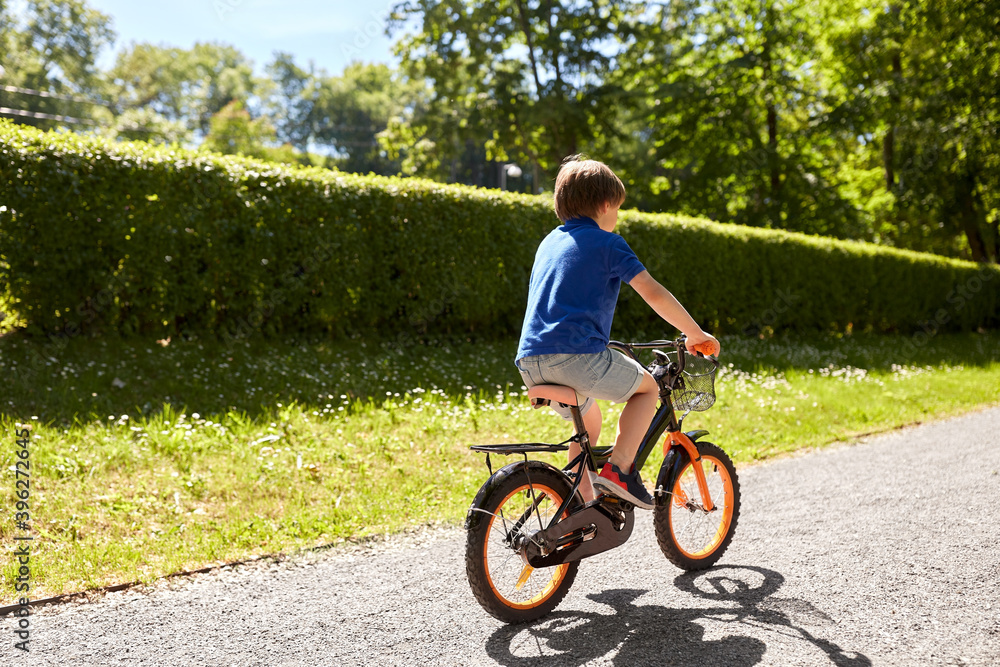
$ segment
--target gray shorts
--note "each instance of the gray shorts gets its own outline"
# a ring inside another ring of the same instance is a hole
[[[645,370],[639,363],[616,351],[606,349],[602,352],[590,354],[547,354],[524,357],[516,362],[525,385],[529,388],[538,384],[553,384],[571,387],[587,399],[580,405],[581,414],[586,414],[595,399],[623,402],[628,400],[640,386]],[[572,419],[570,409],[553,402],[550,406],[566,420]]]

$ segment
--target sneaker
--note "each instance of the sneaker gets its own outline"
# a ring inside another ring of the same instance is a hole
[[[607,462],[599,475],[592,480],[595,488],[625,500],[640,508],[650,510],[654,508],[654,500],[644,486],[637,471],[625,475],[618,467]]]

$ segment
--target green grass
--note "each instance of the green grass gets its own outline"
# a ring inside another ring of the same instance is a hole
[[[6,380],[0,398],[0,464],[13,466],[16,424],[31,424],[32,525],[36,535],[32,565],[33,598],[138,580],[263,554],[283,552],[430,523],[458,524],[486,473],[483,457],[467,451],[468,444],[528,440],[562,441],[568,434],[566,424],[546,411],[529,408],[512,361],[515,342],[478,343],[443,341],[401,349],[387,343],[271,342],[255,339],[230,346],[198,340],[160,344],[135,340],[77,339],[64,344],[30,342],[14,333],[0,338],[0,371]],[[685,428],[704,428],[741,464],[995,403],[1000,392],[1000,334],[937,335],[921,347],[907,346],[905,337],[817,337],[812,340],[725,338],[716,407],[688,417]],[[7,475],[0,501],[0,539],[13,545],[14,476]],[[2,602],[12,601],[15,566],[11,553],[0,563]],[[621,407],[604,405],[606,442]],[[655,454],[647,465],[647,478],[658,463]]]

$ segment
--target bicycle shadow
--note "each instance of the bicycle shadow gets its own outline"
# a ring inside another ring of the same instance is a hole
[[[698,620],[745,625],[798,638],[821,650],[835,666],[852,667],[871,665],[870,658],[856,652],[847,652],[835,643],[817,636],[804,627],[832,624],[832,619],[805,600],[772,597],[785,580],[781,573],[754,566],[722,566],[705,572],[680,574],[674,581],[677,588],[702,599],[725,604],[715,607],[669,608],[658,605],[638,605],[634,602],[648,590],[619,589],[588,595],[589,599],[612,608],[608,614],[582,611],[556,612],[532,624],[501,627],[486,642],[486,653],[499,663],[513,667],[526,667],[530,665],[580,665],[616,651],[610,662],[615,665],[725,665],[729,667],[747,667],[761,662],[767,646],[763,640],[739,634],[734,624],[734,634],[718,639],[704,640],[706,629]]]

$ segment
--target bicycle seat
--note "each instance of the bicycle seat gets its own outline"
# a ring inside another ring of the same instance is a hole
[[[548,384],[531,386],[528,390],[528,395],[533,407],[541,407],[549,404],[550,401],[555,401],[567,406],[579,406],[578,398],[575,390],[570,387],[560,385]]]

